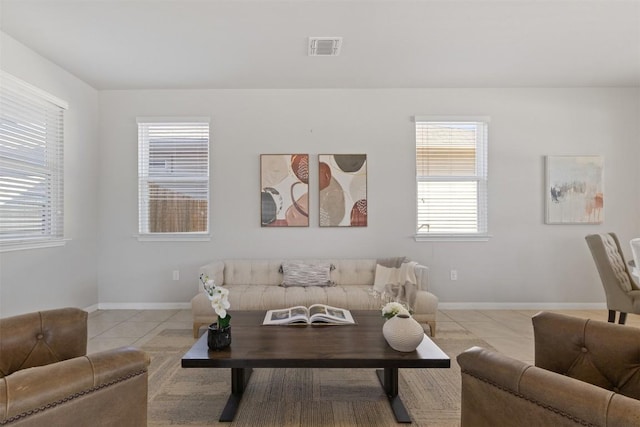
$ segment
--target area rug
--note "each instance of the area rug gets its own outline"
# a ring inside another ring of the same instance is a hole
[[[219,423],[218,417],[226,402],[230,389],[230,369],[181,368],[180,359],[195,341],[189,329],[169,329],[161,332],[142,347],[150,354],[148,426],[278,426],[342,426],[385,427],[397,425],[374,371],[370,369],[273,369],[263,368],[254,370],[244,395],[239,412],[232,423]],[[473,346],[491,347],[484,341],[462,334],[449,334],[445,331],[433,340],[451,357],[451,369],[400,369],[400,395],[412,418],[414,426],[430,426],[447,427],[459,425],[460,409],[460,371],[455,359],[456,355]]]

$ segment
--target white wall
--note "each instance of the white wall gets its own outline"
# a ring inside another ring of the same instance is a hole
[[[104,304],[187,302],[197,291],[197,267],[218,258],[314,257],[381,257],[405,255],[430,267],[431,290],[445,303],[477,303],[585,305],[604,303],[604,294],[584,239],[587,233],[617,231],[623,243],[640,234],[640,89],[434,89],[370,90],[205,90],[105,91],[100,93],[100,184],[99,301]],[[490,207],[489,226],[492,239],[487,242],[414,242],[415,203],[413,115],[457,115],[490,115],[489,193]],[[136,116],[211,115],[212,152],[212,240],[208,242],[139,242],[133,236],[137,231],[137,151]],[[605,221],[602,225],[544,225],[544,155],[603,155],[605,160]],[[311,157],[311,225],[307,228],[261,228],[259,221],[259,153],[309,153]],[[317,153],[366,153],[368,157],[368,228],[319,228],[317,209]],[[449,281],[449,269],[458,269],[459,281]],[[172,281],[171,270],[180,270],[180,281]]]
[[[97,242],[98,210],[96,193],[98,181],[97,152],[98,95],[97,91],[54,64],[43,58],[5,34],[0,32],[0,68],[13,75],[70,103],[65,115],[65,183],[65,235],[69,240],[65,246],[61,247],[0,253],[0,316],[4,317],[29,311],[67,306],[89,307],[98,303],[97,257]]]

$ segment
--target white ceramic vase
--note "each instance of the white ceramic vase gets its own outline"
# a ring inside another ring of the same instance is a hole
[[[384,323],[382,332],[384,337],[390,346],[395,350],[402,352],[413,352],[420,344],[424,336],[424,332],[422,326],[414,319],[410,316],[405,314],[399,314],[389,319]]]

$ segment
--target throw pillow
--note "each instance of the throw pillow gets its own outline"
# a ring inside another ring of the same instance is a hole
[[[383,293],[385,290],[385,286],[389,283],[391,283],[391,277],[393,273],[393,268],[386,267],[379,264],[377,264],[374,279],[373,290],[378,293]]]
[[[309,286],[332,286],[335,284],[331,281],[330,274],[332,267],[330,263],[314,263],[292,262],[286,262],[282,264],[283,280],[281,286],[285,287],[296,286],[306,287]]]
[[[395,277],[399,269],[403,263],[408,262],[407,258],[403,256],[404,257],[382,258],[377,260],[373,286],[373,290],[378,293],[383,293],[387,284],[395,283]]]

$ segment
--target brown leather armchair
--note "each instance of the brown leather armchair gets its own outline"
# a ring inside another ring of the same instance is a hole
[[[86,355],[87,339],[87,312],[74,308],[63,308],[0,319],[0,425],[19,426],[146,426],[147,416],[147,372],[149,357],[142,351],[131,347],[127,347]]]
[[[458,355],[457,360],[461,368],[462,377],[461,425],[475,427],[492,426],[640,426],[640,337],[640,329],[604,322],[574,318],[569,316],[542,312],[533,317],[535,348],[535,367],[508,357],[476,346]]]

